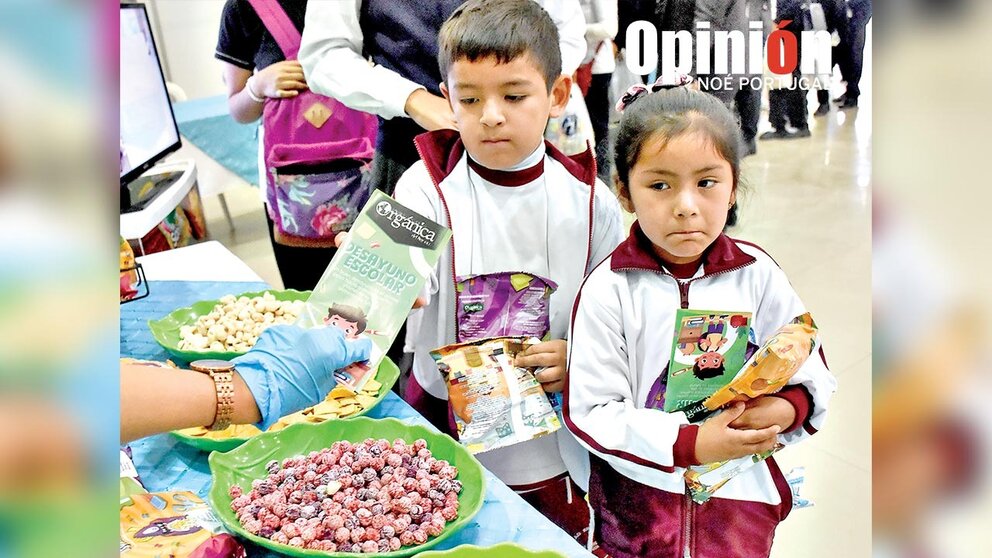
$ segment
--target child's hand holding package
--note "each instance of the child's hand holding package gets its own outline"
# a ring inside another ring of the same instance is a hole
[[[796,409],[788,400],[774,395],[765,395],[745,402],[745,409],[741,415],[730,424],[731,429],[750,430],[762,429],[775,425],[779,427],[781,432],[788,430],[793,424],[796,418]]]
[[[695,444],[695,455],[698,462],[703,464],[720,462],[770,450],[777,445],[777,436],[781,429],[777,424],[758,429],[739,429],[732,426],[734,422],[741,419],[745,412],[745,405],[740,402],[726,408],[722,413],[708,419],[699,427]]]
[[[563,391],[567,361],[567,342],[563,340],[553,340],[532,345],[523,352],[517,355],[513,365],[525,368],[541,368],[535,371],[535,377],[541,384],[545,392],[559,392]]]

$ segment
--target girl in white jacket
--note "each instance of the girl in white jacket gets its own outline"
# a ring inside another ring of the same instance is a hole
[[[807,311],[779,267],[758,246],[726,237],[723,229],[736,219],[741,144],[737,124],[728,109],[716,98],[685,86],[647,93],[642,88],[620,101],[624,112],[614,150],[620,203],[638,216],[629,238],[591,273],[579,291],[573,311],[564,402],[564,422],[593,456],[589,493],[600,551],[613,557],[752,557],[769,555],[775,527],[791,510],[791,491],[772,457],[733,478],[703,505],[692,503],[682,476],[687,466],[731,459],[798,442],[820,429],[828,401],[836,386],[819,347],[783,390],[727,409],[699,425],[689,423],[684,413],[662,411],[677,310],[681,307],[750,313],[754,343],[759,346],[781,327]]]

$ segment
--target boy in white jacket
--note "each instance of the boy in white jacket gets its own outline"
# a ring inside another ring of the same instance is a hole
[[[628,238],[588,276],[577,297],[572,325],[564,403],[565,424],[593,454],[589,493],[595,521],[595,536],[605,554],[614,557],[756,557],[769,555],[775,527],[791,510],[791,491],[772,457],[733,478],[703,505],[688,498],[682,473],[691,465],[722,461],[768,450],[778,443],[793,444],[813,434],[822,426],[827,404],[836,386],[819,346],[782,391],[733,406],[699,425],[689,424],[685,413],[662,411],[678,308],[751,313],[755,344],[760,345],[784,325],[807,311],[775,262],[757,246],[727,237],[722,230],[735,217],[741,146],[737,124],[727,108],[714,97],[687,87],[673,87],[650,94],[642,87],[620,101],[624,110],[616,145],[617,185],[621,204],[639,217]]]
[[[572,302],[586,273],[617,246],[622,236],[620,210],[614,195],[596,178],[595,162],[590,151],[569,158],[544,141],[543,131],[549,117],[560,115],[568,99],[570,80],[562,75],[556,28],[547,13],[531,0],[478,0],[463,5],[445,22],[440,34],[439,63],[444,80],[440,89],[451,105],[459,131],[435,131],[416,137],[419,160],[402,176],[396,187],[397,201],[452,229],[453,237],[424,293],[428,305],[410,315],[406,349],[414,354],[413,373],[404,398],[442,430],[450,432],[446,385],[429,353],[432,349],[472,338],[459,324],[457,285],[465,278],[521,272],[541,277],[557,285],[548,305],[546,340],[518,357],[517,365],[537,368],[537,378],[549,392],[561,391],[564,379],[567,329]],[[583,489],[586,484],[587,461],[583,450],[564,428],[556,434],[477,455],[482,463],[570,534],[579,535],[588,525],[588,512],[567,471]]]

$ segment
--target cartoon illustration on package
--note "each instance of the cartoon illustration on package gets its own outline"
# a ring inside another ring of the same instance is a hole
[[[726,384],[746,361],[750,333],[750,312],[738,312],[680,309],[677,314],[671,354],[667,369],[667,377],[658,379],[666,384],[663,392],[659,389],[651,389],[655,401],[649,401],[647,406],[654,407],[664,398],[663,410],[671,412],[704,399]]]

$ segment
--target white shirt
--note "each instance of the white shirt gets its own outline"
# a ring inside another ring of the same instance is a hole
[[[299,58],[311,90],[337,99],[350,108],[367,112],[389,119],[406,115],[404,109],[407,99],[414,90],[426,87],[403,77],[391,70],[371,63],[362,57],[364,37],[359,22],[362,0],[338,0],[332,1],[310,0],[307,8]],[[578,67],[586,53],[585,22],[578,0],[535,0],[548,12],[558,28],[562,58],[562,74],[571,75]]]
[[[593,59],[592,74],[605,74],[612,73],[616,66],[612,42],[618,31],[618,11],[617,0],[581,0],[583,10],[586,22],[585,36],[588,48],[585,60]]]

